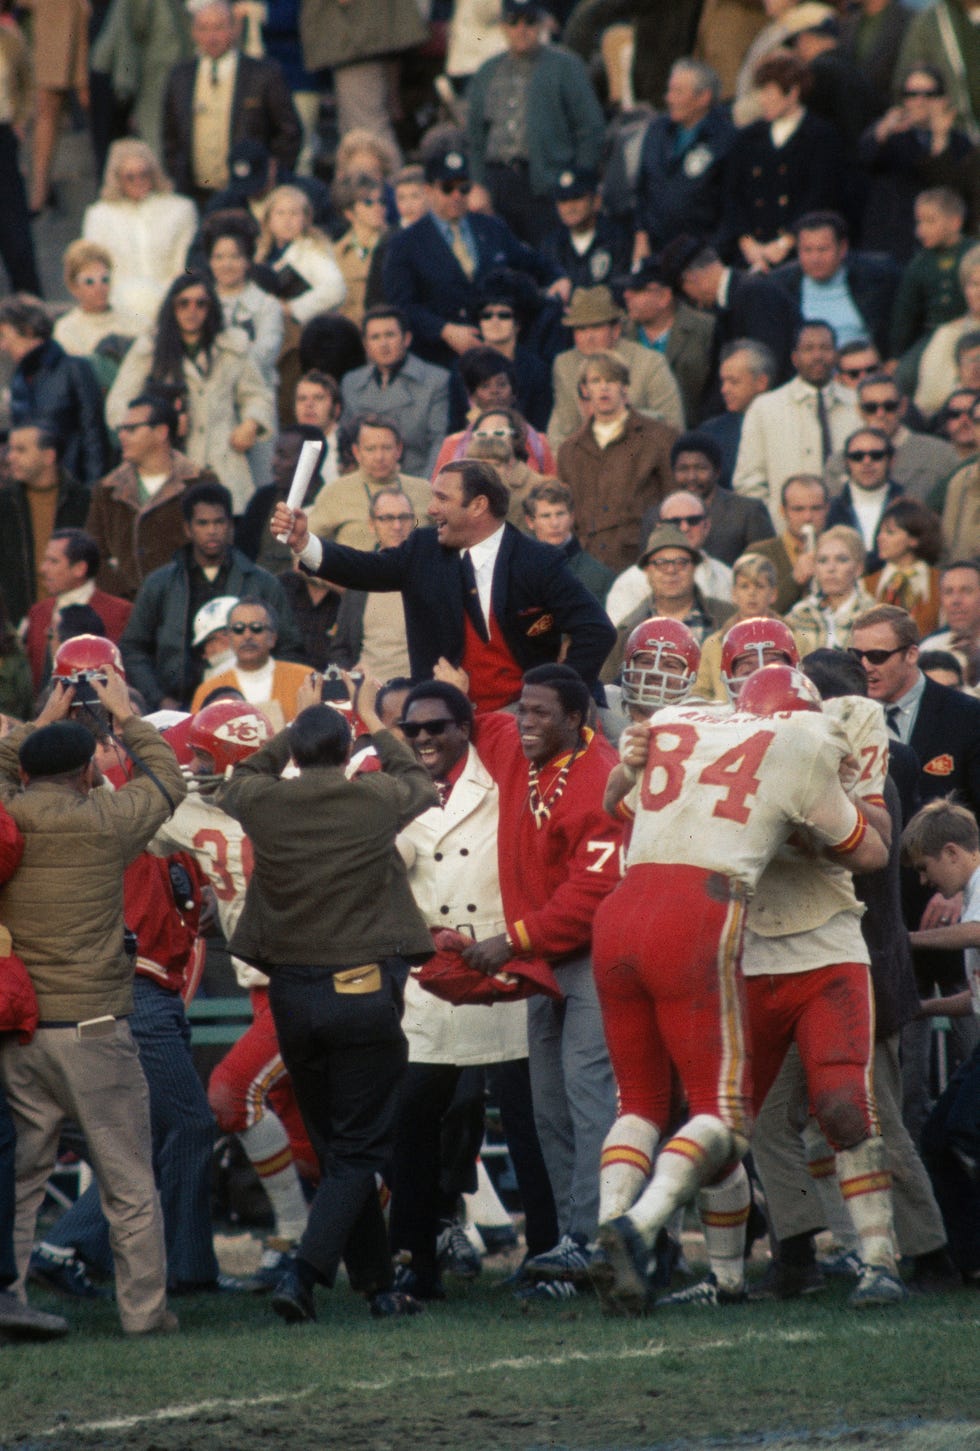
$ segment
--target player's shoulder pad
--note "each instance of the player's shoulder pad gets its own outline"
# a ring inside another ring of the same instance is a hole
[[[864,696],[848,695],[824,702],[824,714],[839,724],[852,748],[866,743],[876,735],[887,738],[884,711],[880,703]]]

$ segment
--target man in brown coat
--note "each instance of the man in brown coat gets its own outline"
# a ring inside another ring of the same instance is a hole
[[[96,583],[101,590],[129,601],[134,599],[144,579],[156,569],[170,562],[176,550],[186,543],[181,497],[193,483],[218,481],[210,469],[201,469],[173,447],[178,424],[175,409],[163,398],[150,394],[137,397],[128,406],[124,420],[117,429],[124,462],[101,480],[93,490],[85,529],[95,538],[102,556]]]
[[[629,370],[614,353],[604,352],[588,356],[580,374],[580,392],[589,418],[558,450],[559,477],[572,489],[577,532],[582,547],[618,574],[635,561],[640,546],[641,522],[645,511],[658,505],[673,486],[669,451],[678,431],[664,423],[642,416],[628,402]]]

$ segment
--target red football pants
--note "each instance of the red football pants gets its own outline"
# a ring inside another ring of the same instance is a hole
[[[602,902],[595,916],[593,939],[594,971],[609,1052],[619,1091],[621,1114],[635,1114],[654,1123],[663,1134],[670,1125],[671,1065],[677,1070],[688,1101],[690,1117],[707,1113],[747,1137],[750,1113],[748,1062],[745,1041],[743,983],[737,967],[745,912],[727,877],[686,866],[638,865],[630,867],[623,882]]]
[[[266,1102],[282,1123],[288,1136],[293,1159],[299,1172],[314,1183],[320,1176],[319,1163],[311,1145],[295,1098],[290,1078],[281,1057],[266,987],[257,987],[249,990],[254,1021],[212,1072],[208,1085],[208,1099],[222,1133],[234,1133],[254,1125],[264,1115]]]
[[[753,1109],[757,1113],[779,1071],[791,1042],[795,1041],[804,1067],[811,1109],[831,1147],[836,1150],[852,1147],[878,1131],[871,1081],[874,1019],[871,978],[867,964],[849,962],[798,973],[752,976],[745,979],[752,1061]]]

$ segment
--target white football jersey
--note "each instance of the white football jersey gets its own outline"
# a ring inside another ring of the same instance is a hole
[[[820,713],[792,713],[764,719],[737,712],[725,715],[690,706],[664,708],[652,719],[647,764],[625,803],[635,816],[626,866],[645,863],[690,865],[734,878],[753,891],[768,862],[795,826],[804,826],[826,845],[856,844],[863,826],[858,811],[842,792],[837,770],[848,749],[838,726]]]
[[[172,817],[160,829],[150,847],[155,850],[184,850],[192,853],[209,882],[215,896],[219,922],[225,936],[229,941],[243,909],[247,885],[253,869],[252,847],[240,823],[229,816],[207,797],[192,792],[183,800]],[[267,985],[268,979],[265,975],[233,956],[232,961],[240,986],[247,988]]]

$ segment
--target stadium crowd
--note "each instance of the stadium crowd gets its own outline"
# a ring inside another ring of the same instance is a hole
[[[482,1266],[461,1196],[476,1187],[488,1095],[498,1108],[521,1202],[526,1253],[508,1288],[543,1306],[595,1291],[608,1314],[800,1297],[848,1276],[855,1308],[980,1286],[980,10],[978,0],[578,0],[173,0],[0,2],[0,346],[10,372],[0,496],[0,1336],[57,1337],[68,1324],[27,1304],[29,1280],[79,1300],[114,1297],[127,1335],[176,1331],[168,1296],[265,1292],[284,1321],[309,1321],[340,1268],[377,1317],[414,1314]],[[211,1165],[217,1135],[235,1137],[265,1193],[273,1223],[255,1274],[223,1275],[212,1244]],[[62,263],[67,300],[43,300],[33,238],[58,196],[52,179],[64,112],[88,115],[99,183]],[[192,1056],[188,1004],[213,993],[223,944],[252,1021],[204,1081]],[[36,1223],[67,1124],[95,1178],[59,1218]],[[679,1225],[696,1206],[711,1266],[686,1279]],[[772,1257],[761,1279],[744,1275],[753,1240],[768,1232]]]

